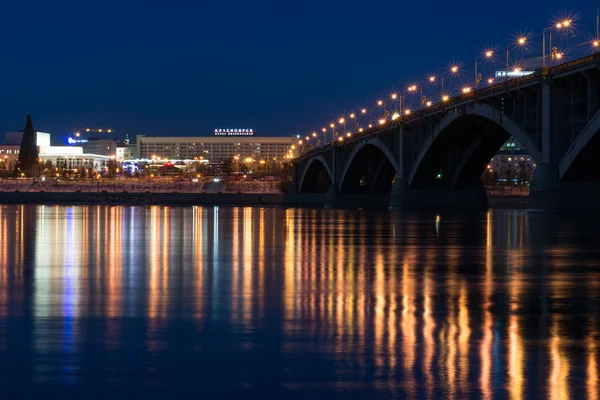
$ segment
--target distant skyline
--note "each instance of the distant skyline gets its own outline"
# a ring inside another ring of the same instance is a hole
[[[471,71],[474,58],[487,46],[495,46],[499,54],[518,32],[527,32],[535,49],[541,48],[541,30],[563,15],[574,15],[579,37],[571,43],[582,42],[594,34],[596,5],[579,0],[568,3],[552,1],[528,3],[512,1],[472,4],[433,1],[426,3],[383,2],[375,4],[360,2],[248,2],[132,1],[77,2],[70,0],[56,2],[7,0],[0,8],[0,46],[2,53],[0,133],[23,129],[27,112],[31,112],[35,129],[51,133],[56,140],[74,126],[112,128],[118,138],[140,134],[174,136],[211,135],[214,128],[254,128],[259,136],[284,136],[306,133],[338,118],[344,112],[371,105],[392,91],[456,61]]]

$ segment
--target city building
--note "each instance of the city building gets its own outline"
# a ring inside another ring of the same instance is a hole
[[[36,137],[38,149],[38,155],[42,163],[49,161],[55,166],[60,166],[64,168],[74,170],[81,166],[90,167],[99,170],[106,167],[111,158],[109,155],[103,155],[85,151],[82,145],[87,143],[82,143],[78,146],[51,146],[50,141],[51,137],[50,133],[36,132]],[[6,145],[0,145],[0,170],[12,170],[18,159],[23,132],[9,132],[5,134]],[[93,146],[92,151],[97,150]]]
[[[130,144],[127,143],[123,144],[117,144],[116,149],[116,160],[121,162],[127,160],[136,159],[138,158],[137,151],[137,146],[134,144]]]
[[[42,163],[49,161],[55,166],[64,168],[70,170],[74,170],[80,167],[92,168],[98,170],[106,167],[111,159],[111,157],[106,155],[91,154],[85,153],[82,147],[76,146],[50,146],[48,147],[39,147],[39,157],[42,161]]]
[[[294,137],[260,137],[244,135],[239,136],[233,135],[222,136],[216,133],[214,137],[149,137],[145,135],[137,135],[136,145],[138,157],[149,160],[155,158],[179,160],[207,160],[210,164],[219,163],[225,159],[238,156],[242,159],[249,158],[256,160],[283,160],[290,151],[298,151],[298,139]]]
[[[16,163],[18,159],[20,147],[23,135],[23,131],[19,131],[15,132],[5,132],[5,144],[0,146],[0,163],[2,163],[2,168],[7,169]],[[38,148],[42,146],[46,147],[50,147],[50,135],[51,134],[37,131],[36,134],[36,140]]]
[[[82,147],[84,153],[91,154],[103,155],[108,156],[115,156],[116,154],[117,144],[115,140],[105,139],[90,139],[86,141],[82,140],[78,145]]]
[[[530,180],[537,165],[524,148],[517,142],[513,139],[509,139],[500,149],[489,162],[487,168],[489,172],[495,171],[500,180],[506,179],[509,176],[514,179],[520,177],[525,180],[529,181]]]
[[[20,146],[23,136],[23,131],[18,131],[14,132],[5,132],[5,144],[7,145]],[[50,140],[51,136],[50,133],[40,132],[42,131],[36,131],[36,136],[37,146],[43,146],[47,147],[51,145]]]

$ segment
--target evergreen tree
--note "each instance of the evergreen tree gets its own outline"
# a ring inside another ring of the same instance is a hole
[[[33,128],[32,122],[30,114],[27,115],[25,128],[23,134],[17,165],[18,172],[23,172],[31,176],[33,172],[33,167],[37,165],[38,159],[38,152],[36,140],[36,134]]]

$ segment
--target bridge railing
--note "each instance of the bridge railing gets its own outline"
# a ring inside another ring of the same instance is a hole
[[[535,73],[503,81],[466,94],[460,94],[451,98],[446,102],[442,103],[438,103],[411,113],[410,115],[401,116],[395,120],[387,121],[383,124],[377,125],[371,128],[366,129],[362,132],[352,133],[351,137],[343,137],[343,141],[333,141],[303,153],[295,159],[308,157],[317,154],[335,146],[350,143],[367,136],[404,124],[421,119],[427,116],[432,115],[448,110],[466,103],[470,103],[479,99],[499,94],[520,86],[538,81],[540,72],[536,71]],[[563,63],[552,67],[548,69],[548,75],[567,72],[597,61],[600,62],[600,53],[592,54],[572,61]]]

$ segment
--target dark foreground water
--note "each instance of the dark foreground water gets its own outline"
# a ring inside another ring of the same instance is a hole
[[[593,217],[554,216],[501,210],[467,216],[307,209],[124,207],[0,206],[0,386],[3,398],[45,398],[59,392],[78,398],[299,398],[431,398],[598,399],[600,365],[600,219]]]

